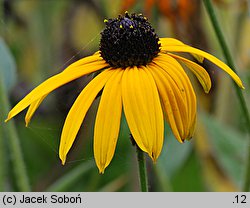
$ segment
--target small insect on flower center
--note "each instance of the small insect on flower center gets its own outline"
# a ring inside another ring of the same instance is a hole
[[[105,20],[104,21],[106,25],[105,29],[101,32],[100,49],[101,55],[104,60],[111,66],[115,68],[125,68],[131,66],[136,66],[145,65],[152,61],[153,58],[156,57],[160,50],[159,38],[150,24],[145,17],[141,14],[128,14],[126,11],[124,16],[119,15],[118,18],[113,19]]]

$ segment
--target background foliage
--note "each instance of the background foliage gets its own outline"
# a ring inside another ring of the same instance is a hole
[[[58,149],[61,130],[68,111],[76,97],[92,77],[87,76],[64,86],[57,90],[48,97],[38,110],[29,127],[25,128],[23,112],[8,124],[4,123],[8,110],[33,88],[47,78],[59,72],[71,63],[80,58],[94,53],[98,48],[100,33],[104,26],[103,19],[112,18],[125,11],[144,13],[150,20],[160,37],[175,37],[186,43],[209,52],[223,60],[221,51],[201,0],[136,0],[88,0],[2,0],[0,7],[0,85],[0,191],[22,191],[26,190],[39,191],[139,191],[138,182],[137,163],[135,153],[135,147],[131,145],[128,127],[123,117],[116,155],[104,175],[100,175],[94,163],[93,154],[93,129],[95,116],[98,104],[98,98],[90,109],[70,153],[65,166],[61,165],[58,155]],[[175,140],[169,128],[166,128],[164,148],[156,164],[147,157],[150,191],[238,191],[242,185],[245,171],[248,143],[238,102],[233,89],[231,80],[221,71],[209,63],[205,62],[204,66],[211,75],[213,82],[212,90],[209,95],[205,94],[195,79],[190,75],[196,91],[198,100],[198,118],[195,136],[191,141],[180,144]],[[214,4],[225,36],[236,63],[239,74],[245,85],[244,95],[249,104],[249,86],[250,76],[249,71],[250,61],[249,40],[250,25],[249,6],[246,0],[215,0]],[[27,176],[19,178],[20,175]]]

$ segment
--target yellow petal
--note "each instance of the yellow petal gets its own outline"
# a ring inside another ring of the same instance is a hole
[[[186,45],[184,43],[176,39],[172,38],[160,38],[160,43],[161,43],[163,47],[171,46],[180,45]]]
[[[160,42],[162,47],[160,48],[164,51],[165,49],[167,52],[168,46],[176,46],[180,45],[181,46],[185,45],[184,43],[176,39],[172,38],[160,38]],[[202,63],[204,61],[204,57],[196,54],[191,53],[191,54],[198,62]]]
[[[156,65],[151,63],[148,67],[153,70],[150,70],[153,76],[159,92],[163,106],[165,110],[168,122],[176,139],[181,143],[183,142],[182,139],[184,136],[184,129],[183,125],[188,123],[182,120],[187,120],[187,114],[184,100],[177,86],[169,75],[160,67]]]
[[[72,145],[86,114],[93,101],[99,92],[103,87],[112,74],[113,74],[114,70],[107,69],[102,72],[91,81],[83,90],[79,95],[75,101],[68,114],[63,127],[60,143],[59,152],[59,156],[62,162],[62,164],[64,164],[66,160],[66,156]]]
[[[139,68],[135,67],[133,68],[127,68],[123,74],[122,83],[122,96],[124,111],[129,128],[137,145],[144,151],[148,153],[151,158],[155,161],[159,155],[161,151],[163,142],[164,125],[162,109],[156,85],[152,76],[146,67]]]
[[[122,109],[121,84],[121,80],[124,70],[122,69],[115,69],[115,71],[110,79],[109,79],[104,88],[99,105],[95,123],[94,136],[94,155],[96,163],[100,173],[104,173],[105,168],[108,166],[112,159],[114,154],[118,137],[120,126],[121,115]]]
[[[43,97],[37,100],[32,103],[31,104],[29,107],[27,112],[25,118],[26,127],[28,127],[30,121],[37,108],[39,107],[41,103],[45,98],[47,95],[47,94],[43,96],[41,96]]]
[[[205,69],[201,66],[187,59],[177,55],[172,54],[168,54],[171,56],[187,66],[195,75],[201,84],[205,92],[208,93],[211,88],[211,80],[209,75]]]
[[[57,88],[69,82],[87,74],[94,72],[103,68],[104,67],[106,67],[106,63],[102,61],[92,63],[77,67],[73,70],[66,70],[48,79],[34,89],[27,95],[9,112],[8,117],[6,120],[7,121],[19,113],[34,102],[38,101],[38,99],[42,99],[41,98]]]
[[[190,130],[195,128],[190,128],[192,127],[196,117],[196,97],[193,88],[189,79],[181,65],[173,58],[170,56],[166,54],[161,54],[161,53],[152,61],[166,71],[169,75],[176,83],[178,86],[183,97],[183,99],[185,99],[187,115],[187,120],[183,120],[184,132],[185,132],[182,138],[182,140],[188,139],[188,135],[191,135]]]
[[[63,72],[67,71],[68,70],[73,70],[83,65],[88,64],[99,61],[99,62],[103,62],[105,64],[101,57],[100,56],[99,52],[96,52],[94,55],[83,58],[73,63],[66,68]],[[44,99],[45,99],[48,94],[46,94],[37,100],[32,103],[31,104],[26,114],[25,120],[26,124],[26,128],[27,127],[32,117],[36,110],[40,105]]]
[[[165,51],[172,52],[186,52],[199,55],[202,56],[210,61],[216,65],[229,74],[232,78],[237,84],[240,87],[244,89],[242,82],[236,73],[230,69],[227,65],[212,55],[201,50],[191,47],[187,45],[182,45],[184,46],[179,45],[177,46],[168,46],[164,48]]]

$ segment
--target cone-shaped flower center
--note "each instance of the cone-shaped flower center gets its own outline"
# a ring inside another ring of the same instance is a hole
[[[125,16],[118,15],[118,18],[113,19],[105,20],[106,25],[105,29],[101,32],[100,49],[102,58],[111,66],[116,68],[120,67],[125,68],[129,66],[136,66],[145,65],[150,62],[159,53],[160,49],[159,50],[160,45],[158,42],[159,38],[150,24],[144,16],[140,14],[133,14],[129,15],[126,11]]]

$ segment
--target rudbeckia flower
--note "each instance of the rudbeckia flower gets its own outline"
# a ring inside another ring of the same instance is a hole
[[[59,151],[59,157],[64,165],[67,154],[72,146],[86,114],[99,92],[103,90],[101,96],[94,127],[94,157],[101,174],[110,163],[114,155],[120,127],[121,116],[123,111],[131,133],[137,145],[155,161],[160,155],[164,139],[164,117],[170,126],[175,137],[181,144],[184,140],[192,138],[194,132],[196,119],[196,96],[191,83],[181,64],[187,66],[196,76],[207,94],[211,87],[211,80],[205,69],[200,65],[177,54],[181,52],[189,53],[199,61],[202,62],[204,58],[210,61],[229,74],[239,87],[243,88],[243,84],[238,76],[225,64],[213,56],[205,52],[187,45],[173,38],[159,38],[146,18],[141,14],[126,14],[113,19],[105,20],[106,28],[101,32],[100,49],[94,54],[77,61],[69,66],[62,72],[46,80],[27,95],[10,111],[6,122],[29,106],[25,119],[26,125],[30,122],[31,117],[48,94],[57,88],[71,81],[88,74],[99,71],[100,73],[84,88],[75,101],[66,117],[61,136]]]

